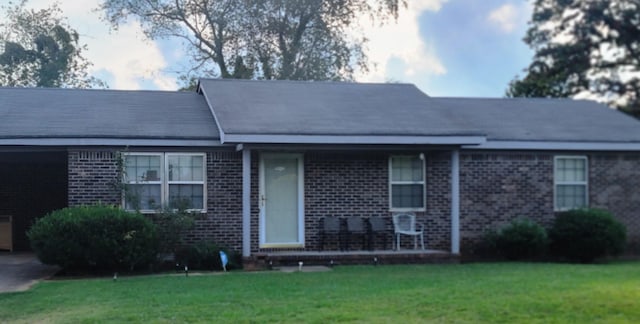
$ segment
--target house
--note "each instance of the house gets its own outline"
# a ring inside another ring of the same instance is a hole
[[[14,247],[28,249],[24,231],[35,218],[54,208],[102,202],[153,213],[156,207],[181,200],[200,215],[187,240],[210,239],[241,252],[245,258],[273,251],[320,251],[319,232],[321,221],[325,216],[358,217],[379,216],[389,218],[396,212],[413,212],[425,227],[426,247],[456,254],[468,252],[485,231],[519,217],[528,217],[548,226],[557,211],[586,206],[610,209],[627,228],[632,247],[640,242],[640,122],[595,102],[563,99],[499,99],[431,98],[410,84],[367,84],[328,82],[261,81],[201,79],[196,92],[131,91],[0,88],[0,208],[0,215],[13,215]],[[136,192],[136,207],[122,194],[122,181]]]

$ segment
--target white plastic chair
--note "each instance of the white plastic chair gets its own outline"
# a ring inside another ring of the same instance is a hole
[[[415,214],[407,213],[397,214],[393,215],[394,232],[396,237],[396,250],[400,250],[400,235],[407,235],[414,236],[414,249],[417,249],[417,242],[418,236],[420,239],[422,251],[425,249],[424,240],[424,225],[416,222],[415,218],[416,218]]]

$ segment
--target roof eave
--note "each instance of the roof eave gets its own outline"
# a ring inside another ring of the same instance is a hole
[[[132,146],[185,147],[207,147],[224,146],[219,140],[215,139],[150,139],[128,138],[59,138],[52,137],[50,138],[0,138],[0,146]]]
[[[463,149],[499,150],[523,150],[578,151],[640,151],[640,142],[609,142],[583,141],[579,142],[575,141],[506,141],[508,140],[500,141],[489,140],[478,145],[463,145]]]
[[[381,135],[303,135],[271,134],[267,135],[261,134],[233,134],[225,133],[221,142],[224,144],[228,143],[239,144],[249,143],[258,144],[356,144],[380,144],[423,145],[476,145],[485,143],[487,137],[476,135],[424,136]]]

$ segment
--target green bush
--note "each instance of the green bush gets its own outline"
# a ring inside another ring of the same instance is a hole
[[[499,253],[510,260],[528,259],[539,256],[546,251],[548,243],[548,237],[545,229],[538,224],[528,219],[517,219],[512,221],[498,231],[494,238],[496,247]]]
[[[154,224],[156,225],[159,242],[159,252],[166,254],[171,254],[176,253],[178,248],[184,245],[183,239],[185,234],[195,226],[195,214],[189,212],[182,208],[176,209],[166,207],[158,211],[154,216]]]
[[[57,265],[67,270],[99,271],[104,270],[131,270],[151,264],[155,260],[157,253],[157,237],[155,225],[141,214],[128,212],[114,207],[97,205],[95,206],[71,207],[54,211],[36,221],[27,234],[33,249],[40,260],[46,264]]]
[[[609,255],[615,256],[620,254],[624,249],[626,241],[626,229],[624,225],[614,219],[613,215],[609,212],[605,210],[595,209],[579,209],[561,213],[557,216],[549,233],[551,241],[550,249],[553,254],[574,261],[585,263],[593,262],[597,258]]]
[[[208,241],[201,241],[192,245],[184,246],[176,251],[175,256],[176,262],[183,266],[188,266],[189,269],[196,270],[221,270],[223,269],[219,253],[220,251],[224,251],[227,255],[229,260],[228,261],[227,269],[239,268],[239,257],[236,253],[220,247],[216,243]]]

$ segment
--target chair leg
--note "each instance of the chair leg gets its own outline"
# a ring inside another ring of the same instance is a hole
[[[400,239],[399,234],[396,234],[396,250],[399,251],[400,249]]]
[[[424,236],[421,232],[420,236],[421,240],[421,244],[422,250],[425,250],[424,240]]]

